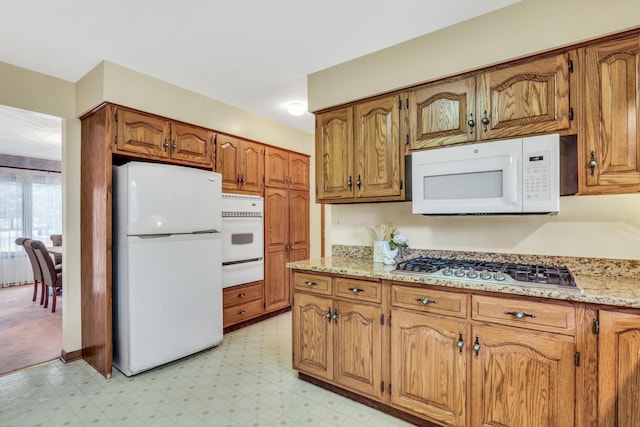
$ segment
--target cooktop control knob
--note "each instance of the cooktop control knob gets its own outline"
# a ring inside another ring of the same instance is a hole
[[[457,268],[454,272],[454,275],[458,277],[463,277],[465,275],[465,271],[461,268]]]
[[[491,279],[491,273],[486,270],[483,270],[479,275],[481,279],[486,280]]]
[[[448,276],[452,275],[453,272],[451,268],[449,267],[447,267],[442,270],[443,275]]]
[[[473,269],[472,269],[468,271],[466,275],[470,278],[474,278],[478,277],[478,273]]]
[[[504,281],[506,277],[506,275],[505,274],[501,272],[498,272],[493,275],[494,279],[500,281]]]

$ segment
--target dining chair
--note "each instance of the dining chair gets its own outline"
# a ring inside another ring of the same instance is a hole
[[[44,281],[44,308],[48,308],[49,292],[50,287],[53,300],[52,301],[52,307],[51,312],[55,313],[56,304],[57,290],[62,288],[62,273],[57,271],[53,260],[44,243],[38,240],[33,240],[29,243],[33,249],[40,264]]]
[[[62,246],[62,234],[51,234],[50,237],[53,246]],[[55,253],[57,254],[53,254],[55,260],[55,264],[61,264],[62,262],[62,256],[63,255]]]
[[[17,238],[15,241],[16,244],[22,246],[27,254],[33,271],[33,275],[34,289],[32,301],[36,301],[37,295],[38,285],[42,284],[43,291],[41,297],[40,304],[42,305],[44,301],[44,286],[42,274],[39,262],[34,251],[30,245],[31,239],[22,237],[24,238]]]

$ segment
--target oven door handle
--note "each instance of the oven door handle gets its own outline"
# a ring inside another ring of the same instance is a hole
[[[261,261],[264,259],[261,257],[259,258],[248,259],[233,261],[223,262],[222,264],[223,266],[240,264],[245,263],[252,262]]]

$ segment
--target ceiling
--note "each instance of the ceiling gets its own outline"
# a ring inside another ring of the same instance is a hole
[[[178,3],[170,0],[114,0],[104,3],[82,0],[24,0],[5,3],[0,18],[0,40],[11,41],[0,43],[0,61],[12,64],[75,83],[103,59],[254,113],[308,133],[313,133],[314,119],[310,112],[296,118],[285,111],[291,101],[307,102],[306,78],[309,74],[506,6],[520,0],[459,0],[455,1],[403,0],[392,2],[381,0],[325,0],[321,2],[308,2],[297,0],[184,0]],[[6,121],[2,120],[0,131],[0,154],[4,152]]]

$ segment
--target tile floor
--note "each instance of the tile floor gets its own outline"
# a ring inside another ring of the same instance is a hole
[[[180,361],[128,378],[115,369],[111,380],[106,380],[80,359],[65,365],[57,361],[0,377],[0,427],[65,426],[245,426],[249,427],[266,426],[409,426],[405,422],[297,379],[296,374],[291,368],[291,313],[286,313],[260,323],[229,333],[218,347]]]

